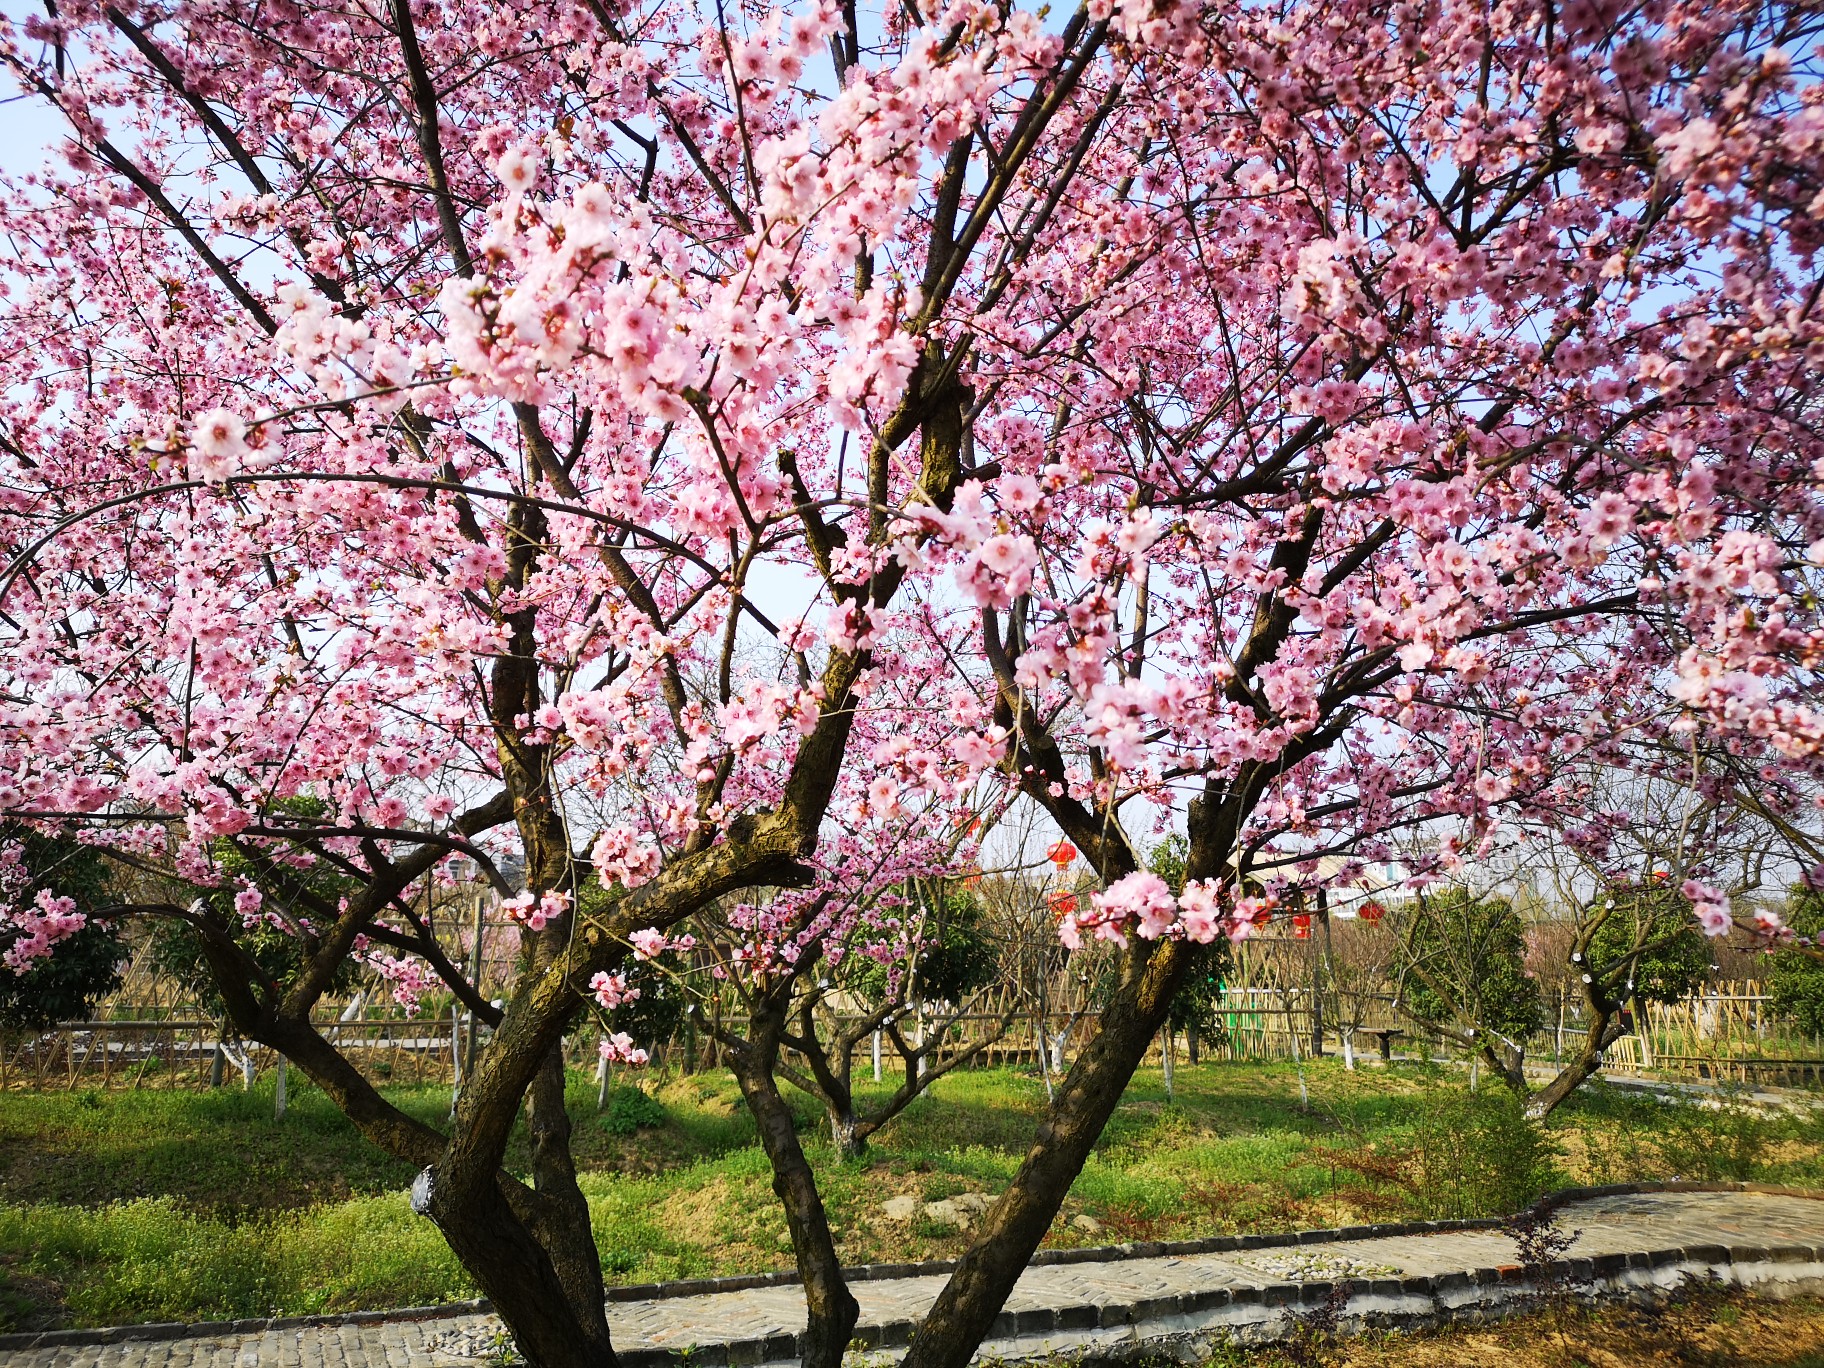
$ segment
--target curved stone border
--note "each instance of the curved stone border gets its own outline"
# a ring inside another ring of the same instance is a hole
[[[298,1329],[427,1321],[490,1313],[491,1302],[478,1299],[433,1306],[229,1321],[152,1323],[111,1327],[0,1334],[0,1351],[238,1335]],[[1038,1251],[1028,1263],[1034,1267],[1259,1250],[1380,1238],[1501,1229],[1506,1217],[1379,1224],[1298,1232],[1210,1237],[1205,1239]],[[1304,1281],[1234,1289],[1214,1289],[1195,1298],[1172,1299],[1198,1305],[1137,1304],[1120,1308],[1121,1326],[1253,1303],[1274,1307],[1321,1305],[1331,1293],[1332,1281]],[[1546,1215],[1569,1203],[1610,1197],[1661,1192],[1753,1193],[1824,1201],[1824,1192],[1756,1183],[1706,1183],[1671,1181],[1563,1189],[1542,1197],[1527,1210]],[[797,1285],[796,1273],[782,1272],[610,1287],[608,1303],[663,1300]],[[1343,1280],[1352,1295],[1448,1300],[1454,1289],[1515,1281],[1519,1270],[1508,1268],[1425,1278]],[[996,1341],[1114,1328],[1082,1321],[1092,1307],[1062,1312],[1001,1313],[989,1335]],[[1686,1263],[1721,1265],[1770,1259],[1778,1263],[1824,1262],[1824,1251],[1797,1246],[1770,1251],[1714,1245],[1677,1251]],[[845,1270],[851,1283],[941,1275],[954,1271],[955,1259],[913,1264],[865,1264]],[[1562,1261],[1575,1277],[1614,1277],[1647,1256],[1607,1256]],[[867,1326],[856,1347],[888,1350],[910,1340],[912,1322]],[[730,1345],[728,1362],[763,1362],[781,1356],[770,1342],[750,1347]],[[667,1351],[621,1353],[626,1368],[653,1368],[678,1361]],[[691,1359],[711,1368],[712,1358]],[[1664,1259],[1639,1265],[1656,1269]]]
[[[1372,1330],[1414,1331],[1493,1322],[1538,1308],[1543,1293],[1523,1267],[1504,1265],[1428,1276],[1341,1279],[1222,1289],[1110,1308],[1092,1327],[1087,1317],[1058,1314],[1049,1330],[1037,1323],[1046,1313],[1021,1313],[1019,1325],[1003,1314],[972,1360],[977,1365],[1052,1362],[1065,1355],[1076,1368],[1111,1368],[1131,1361],[1155,1366],[1163,1357],[1184,1365],[1205,1364],[1225,1346],[1278,1343],[1295,1335],[1298,1325],[1334,1307],[1338,1335],[1349,1336]],[[1554,1260],[1540,1271],[1574,1279],[1580,1299],[1655,1305],[1689,1284],[1713,1281],[1775,1297],[1824,1294],[1824,1247],[1782,1245],[1767,1247],[1705,1245],[1632,1254],[1610,1254]],[[628,1368],[685,1368],[678,1356],[646,1352],[628,1357]],[[729,1354],[725,1362],[712,1353],[708,1360],[693,1355],[687,1368],[758,1368],[756,1361]],[[861,1368],[888,1368],[910,1340],[881,1346],[875,1359]],[[781,1355],[767,1368],[790,1368]]]

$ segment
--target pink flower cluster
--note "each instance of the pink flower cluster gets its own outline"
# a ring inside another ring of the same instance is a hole
[[[604,829],[592,845],[590,855],[597,877],[604,885],[617,882],[629,890],[648,881],[658,873],[662,862],[661,853],[651,836],[625,825],[614,825]]]
[[[55,945],[73,935],[87,924],[86,914],[79,912],[73,899],[55,894],[49,889],[40,889],[31,903],[22,906],[0,907],[0,927],[11,929],[16,938],[0,959],[14,974],[24,974],[38,961],[49,955]]]
[[[1193,879],[1176,899],[1163,879],[1146,870],[1124,876],[1090,898],[1090,908],[1066,912],[1059,922],[1058,934],[1067,948],[1081,949],[1085,929],[1093,931],[1095,938],[1125,946],[1131,934],[1145,940],[1180,939],[1206,945],[1225,935],[1232,943],[1241,941],[1270,915],[1271,905],[1257,898],[1243,898],[1230,912],[1223,909],[1224,893],[1218,881]]]
[[[612,1010],[622,1005],[640,999],[640,990],[628,986],[624,975],[610,975],[604,971],[594,974],[590,981],[591,994],[598,1006],[605,1010]]]
[[[645,928],[631,933],[627,938],[637,960],[651,960],[668,951],[687,953],[696,947],[696,939],[689,933],[672,938],[656,928]]]
[[[502,901],[501,908],[512,921],[536,933],[560,920],[568,913],[572,900],[568,893],[558,890],[549,890],[536,896],[529,890]]]
[[[616,1032],[602,1038],[598,1044],[598,1057],[605,1063],[618,1063],[634,1067],[645,1066],[649,1061],[649,1052],[635,1045],[631,1037],[626,1032]]]
[[[411,1016],[415,1015],[424,994],[440,986],[435,974],[422,960],[369,952],[363,961],[380,979],[391,985],[391,998]]]
[[[1727,935],[1732,928],[1733,922],[1727,895],[1711,885],[1688,879],[1681,886],[1682,894],[1692,902],[1694,913],[1703,932],[1712,938]]]

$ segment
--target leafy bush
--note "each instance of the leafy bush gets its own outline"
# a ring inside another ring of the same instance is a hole
[[[1788,1128],[1785,1122],[1735,1099],[1712,1105],[1685,1102],[1669,1105],[1654,1129],[1654,1146],[1667,1176],[1705,1182],[1753,1180],[1761,1175],[1769,1148]]]
[[[1428,1219],[1469,1219],[1514,1214],[1560,1182],[1555,1150],[1542,1129],[1525,1117],[1519,1101],[1507,1092],[1461,1093],[1443,1091],[1427,1096],[1406,1155],[1406,1179],[1416,1206]]]
[[[622,1085],[610,1088],[599,1122],[602,1129],[615,1136],[630,1136],[640,1129],[662,1126],[667,1119],[667,1110],[660,1101],[637,1087]]]
[[[1597,1088],[1578,1107],[1587,1121],[1583,1142],[1588,1180],[1599,1183],[1663,1179],[1722,1181],[1772,1180],[1805,1185],[1813,1182],[1821,1133],[1816,1121],[1766,1112],[1728,1094],[1716,1100],[1672,1100],[1643,1096],[1625,1096],[1615,1089]]]

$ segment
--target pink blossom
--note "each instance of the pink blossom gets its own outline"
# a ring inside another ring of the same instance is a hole
[[[236,893],[233,900],[236,913],[241,917],[244,924],[251,924],[259,920],[263,898],[261,892],[257,887],[249,885],[241,888]]]
[[[1185,938],[1199,944],[1212,943],[1224,928],[1224,918],[1221,911],[1219,886],[1210,880],[1194,880],[1187,883],[1179,899],[1179,919]]]
[[[213,484],[221,483],[241,470],[250,453],[246,439],[246,426],[239,416],[223,407],[199,415],[192,427],[189,463],[191,478]]]
[[[590,990],[597,1004],[604,1010],[612,1010],[624,1004],[637,1000],[640,996],[640,990],[628,986],[624,975],[611,975],[605,972],[598,972],[590,979]]]
[[[508,192],[523,192],[531,189],[537,179],[538,165],[538,154],[531,148],[520,146],[508,150],[500,159],[496,167],[496,174]]]
[[[591,847],[590,857],[598,878],[605,884],[615,881],[630,889],[648,881],[658,873],[662,862],[660,852],[650,836],[623,825],[616,825],[604,829]]]
[[[0,960],[16,974],[24,974],[34,963],[50,954],[54,947],[87,925],[87,915],[78,911],[72,898],[55,894],[50,889],[40,889],[31,904],[13,909],[0,908],[0,926],[9,920],[18,935]]]
[[[1176,921],[1177,904],[1163,879],[1148,870],[1129,874],[1092,896],[1092,904],[1105,923],[1123,929],[1131,924],[1143,939],[1157,939],[1166,933]]]
[[[1686,879],[1681,886],[1682,894],[1693,903],[1694,912],[1705,934],[1714,937],[1726,935],[1733,925],[1728,898],[1720,889],[1693,879]]]
[[[1762,908],[1756,910],[1753,920],[1753,929],[1759,935],[1773,941],[1787,941],[1792,939],[1795,933],[1785,922],[1780,914],[1770,909]]]
[[[631,1037],[624,1032],[617,1032],[609,1036],[604,1036],[598,1044],[598,1057],[606,1063],[620,1063],[634,1067],[643,1066],[649,1062],[649,1052],[635,1046]]]

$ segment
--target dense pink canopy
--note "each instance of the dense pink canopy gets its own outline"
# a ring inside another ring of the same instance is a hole
[[[500,788],[506,751],[548,753],[574,849],[629,889],[785,797],[833,709],[853,720],[831,756],[829,831],[954,830],[1015,788],[1040,803],[1113,885],[1065,934],[1234,933],[1327,851],[1384,859],[1397,832],[1426,829],[1447,866],[1507,821],[1574,829],[1599,818],[1564,774],[1569,760],[1677,768],[1681,748],[1718,738],[1795,821],[1820,766],[1824,445],[1816,432],[1824,118],[1811,12],[1743,4],[1092,4],[1067,16],[961,1],[863,16],[857,47],[837,7],[448,3],[392,7],[72,4],[3,31],[5,61],[69,126],[51,164],[5,189],[6,348],[0,354],[1,812],[57,820],[210,881],[212,841],[314,834],[354,867],[436,832],[450,851],[501,852],[512,839],[458,821]],[[1197,796],[1236,804],[1181,903],[1134,871],[1133,841]],[[489,673],[504,656],[536,666],[536,710],[503,713]],[[9,914],[48,946],[68,909],[31,906]],[[308,825],[283,814],[299,794],[327,804]],[[824,684],[837,658],[858,663],[838,700]],[[1693,851],[1693,899],[1722,916]]]

